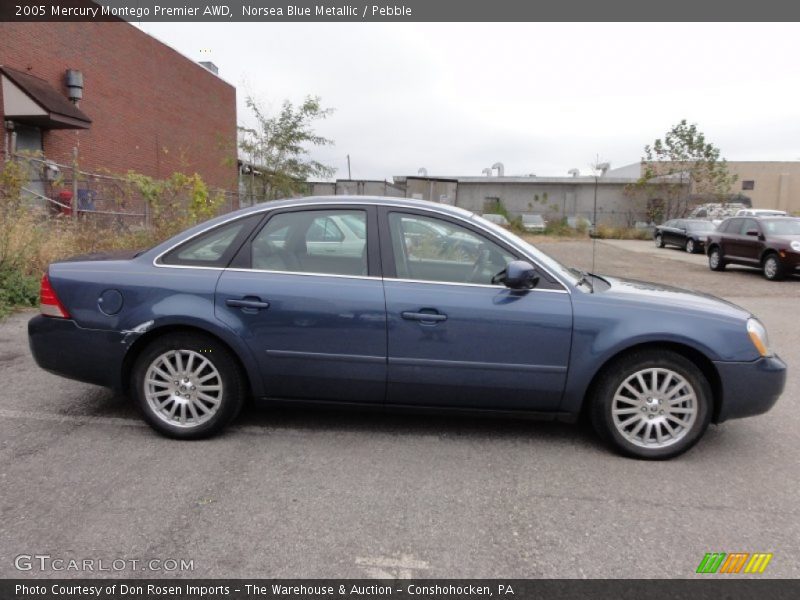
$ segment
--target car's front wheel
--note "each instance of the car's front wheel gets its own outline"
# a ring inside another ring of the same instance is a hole
[[[779,258],[776,254],[769,254],[763,261],[763,273],[766,279],[773,281],[779,281],[785,277],[784,270]]]
[[[722,258],[721,250],[715,246],[709,252],[708,256],[709,264],[709,268],[713,271],[723,271],[726,265]]]
[[[656,234],[655,239],[654,237],[655,246],[658,248],[663,248],[665,244],[664,243],[663,238],[661,234]]]
[[[686,241],[685,248],[686,252],[692,254],[696,252],[696,244],[694,240],[690,238]]]
[[[132,388],[134,397],[146,421],[159,432],[170,437],[185,439],[196,439],[210,436],[218,432],[236,416],[242,407],[244,396],[243,379],[236,361],[227,348],[213,338],[204,335],[189,333],[176,333],[154,340],[139,355],[132,373]]]
[[[625,356],[611,364],[600,377],[591,405],[593,425],[600,436],[618,451],[629,456],[645,459],[668,459],[683,453],[695,444],[705,431],[711,419],[712,395],[708,381],[698,367],[685,357],[672,351],[642,350]]]

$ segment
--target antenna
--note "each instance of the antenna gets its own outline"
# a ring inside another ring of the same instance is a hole
[[[592,252],[592,262],[590,274],[593,274],[595,270],[596,256],[597,230],[597,201],[599,178],[605,175],[610,167],[610,163],[606,162],[600,162],[600,156],[596,155],[595,163],[591,165],[594,172],[595,183],[594,188],[593,216]],[[591,283],[591,293],[594,293],[594,285]]]
[[[596,250],[597,232],[597,203],[598,181],[599,177],[596,171],[595,172],[594,201],[593,205],[592,234],[592,262],[590,275],[594,273],[595,269]],[[594,286],[592,283],[590,290],[593,295],[594,292]]]

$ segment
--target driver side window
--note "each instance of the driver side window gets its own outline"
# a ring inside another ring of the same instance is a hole
[[[416,215],[393,212],[388,215],[397,278],[451,283],[491,284],[492,277],[504,269],[515,257],[487,238],[468,229],[444,220]]]

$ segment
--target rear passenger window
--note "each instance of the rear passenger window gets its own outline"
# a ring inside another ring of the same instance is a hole
[[[170,265],[220,267],[225,267],[236,250],[240,246],[243,239],[261,217],[261,215],[252,215],[217,227],[198,236],[184,243],[161,258],[160,263]]]
[[[366,228],[366,212],[361,210],[319,210],[282,213],[273,216],[253,240],[251,247],[251,266],[255,269],[273,271],[359,276],[367,275]]]

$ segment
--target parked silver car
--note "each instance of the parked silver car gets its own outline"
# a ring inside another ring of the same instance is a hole
[[[509,227],[510,224],[508,220],[504,215],[495,213],[485,213],[481,215],[483,219],[500,226],[505,227]]]
[[[541,214],[521,214],[523,228],[529,232],[543,233],[545,231],[547,223]]]

